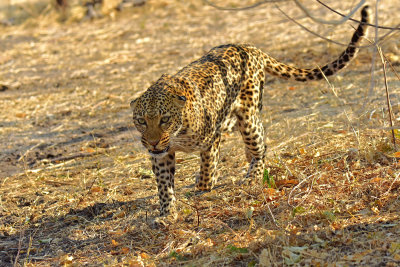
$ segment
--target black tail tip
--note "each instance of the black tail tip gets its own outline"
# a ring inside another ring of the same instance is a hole
[[[364,21],[364,22],[368,20],[368,16],[369,17],[371,13],[371,9],[369,5],[365,5],[362,9],[361,11],[362,21]]]

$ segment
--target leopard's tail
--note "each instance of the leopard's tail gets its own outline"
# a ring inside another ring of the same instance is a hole
[[[344,52],[335,60],[331,62],[320,68],[319,67],[312,69],[302,69],[290,66],[280,62],[266,55],[266,71],[272,75],[277,76],[281,78],[305,82],[311,80],[321,80],[324,76],[329,76],[334,74],[340,70],[346,67],[349,63],[355,57],[359,50],[360,43],[363,38],[367,33],[368,24],[370,24],[371,20],[371,14],[372,12],[370,6],[364,6],[361,12],[361,22],[356,30],[353,35],[351,41]]]

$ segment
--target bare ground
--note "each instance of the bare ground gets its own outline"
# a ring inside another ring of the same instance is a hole
[[[376,58],[375,89],[371,91],[372,49],[363,49],[351,66],[330,80],[331,87],[327,82],[290,83],[272,78],[267,79],[262,117],[267,132],[269,183],[238,187],[234,183],[242,177],[247,168],[238,133],[226,134],[222,148],[219,183],[212,192],[197,195],[193,186],[199,159],[197,154],[178,154],[176,181],[179,216],[177,224],[155,229],[150,222],[158,215],[156,188],[148,159],[132,126],[129,103],[163,73],[173,73],[217,45],[227,43],[252,43],[282,61],[305,67],[321,65],[338,55],[343,48],[326,42],[301,30],[270,4],[243,12],[226,12],[206,6],[200,1],[150,1],[145,5],[109,15],[95,21],[59,23],[57,13],[49,6],[14,25],[0,28],[0,228],[0,265],[46,266],[50,265],[81,266],[205,265],[254,266],[310,265],[319,266],[397,266],[400,262],[399,178],[400,174],[399,149],[392,144],[380,58]],[[282,9],[312,30],[337,41],[347,43],[353,29],[349,23],[335,28],[319,25],[304,17],[292,3],[283,3]],[[400,83],[389,67],[387,75],[395,126],[400,124]],[[399,6],[393,0],[379,4],[380,25],[393,26],[398,23]],[[399,73],[399,34],[395,33],[381,45],[392,62]],[[319,17],[338,19],[322,6],[305,1]],[[346,13],[352,6],[328,1],[334,7]],[[238,7],[243,1],[230,1],[225,5]],[[8,10],[0,7],[2,14]]]

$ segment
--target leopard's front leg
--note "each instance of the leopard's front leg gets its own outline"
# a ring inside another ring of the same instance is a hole
[[[201,152],[201,160],[200,177],[197,179],[196,184],[197,189],[203,191],[208,191],[212,189],[216,181],[217,177],[217,166],[219,159],[220,145],[220,141],[221,137],[218,133],[210,146],[209,146],[207,150]]]
[[[152,157],[151,161],[152,163],[152,169],[157,181],[158,191],[160,206],[160,216],[176,215],[175,205],[176,197],[175,199],[174,186],[175,162],[175,152],[171,152],[163,157]]]

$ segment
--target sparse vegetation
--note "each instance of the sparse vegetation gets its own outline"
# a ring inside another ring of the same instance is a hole
[[[0,26],[0,246],[0,266],[99,266],[164,266],[173,265],[196,266],[280,266],[284,265],[325,266],[330,263],[340,266],[396,266],[400,264],[400,148],[393,145],[388,119],[383,73],[377,60],[375,90],[369,95],[371,60],[371,51],[364,48],[351,66],[330,80],[330,85],[324,82],[294,83],[268,78],[265,88],[263,116],[268,147],[267,168],[264,179],[255,185],[236,185],[247,169],[244,151],[238,133],[225,134],[221,153],[220,178],[214,191],[196,194],[193,186],[198,170],[198,154],[177,154],[176,186],[179,214],[178,222],[165,227],[153,228],[152,222],[158,214],[157,190],[148,159],[132,126],[129,102],[143,91],[164,72],[173,73],[216,45],[235,42],[252,43],[281,60],[305,67],[319,65],[335,57],[342,49],[303,32],[270,6],[232,13],[217,10],[199,1],[155,1],[95,20],[78,23],[74,21],[59,22],[59,14],[38,4],[37,14],[10,26]],[[388,66],[387,76],[395,127],[400,127],[400,82]],[[347,40],[353,30],[347,23],[333,29],[299,18],[300,22],[335,40]],[[380,1],[380,22],[387,26],[396,26],[400,11],[397,1]],[[398,31],[381,45],[399,73]],[[315,13],[334,18],[332,13],[312,1],[302,1]],[[295,18],[299,14],[290,1],[278,5]],[[330,6],[344,11],[351,5],[328,0]],[[0,6],[1,19],[11,19],[6,6]],[[227,7],[243,6],[243,1],[230,0]],[[397,128],[394,135],[400,142]]]

